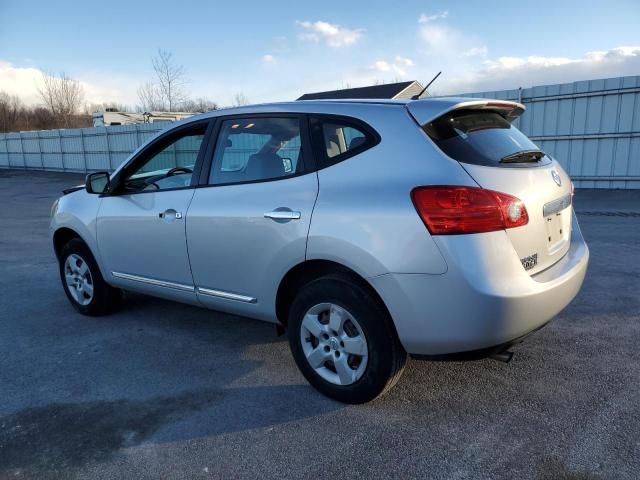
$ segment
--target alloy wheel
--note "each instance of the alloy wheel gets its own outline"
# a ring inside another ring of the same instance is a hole
[[[88,305],[93,298],[94,286],[93,281],[89,267],[85,260],[77,254],[71,254],[66,259],[64,267],[64,272],[66,284],[70,293],[73,298],[79,305],[84,306]]]
[[[304,316],[300,331],[300,339],[304,353],[309,364],[320,377],[333,384],[343,386],[350,385],[358,381],[363,375],[367,367],[368,355],[368,348],[366,338],[362,329],[356,319],[345,309],[333,303],[321,303],[310,308]]]

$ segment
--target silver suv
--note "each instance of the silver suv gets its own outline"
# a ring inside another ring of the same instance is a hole
[[[51,231],[64,291],[75,308],[86,315],[103,315],[119,304],[123,289],[273,322],[281,332],[287,329],[291,352],[305,378],[322,393],[346,403],[366,402],[384,393],[399,379],[408,353],[419,358],[510,358],[509,347],[529,333],[542,327],[574,298],[584,280],[589,254],[572,208],[573,184],[558,162],[541,151],[511,123],[525,110],[519,103],[481,99],[445,98],[410,101],[309,101],[252,106],[211,112],[177,123],[142,146],[112,174],[103,171],[89,174],[85,186],[66,191],[53,207]]]

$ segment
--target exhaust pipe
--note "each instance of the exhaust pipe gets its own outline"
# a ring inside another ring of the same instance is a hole
[[[505,352],[496,353],[489,356],[491,359],[505,363],[509,363],[513,357],[513,352],[507,351],[503,351]]]

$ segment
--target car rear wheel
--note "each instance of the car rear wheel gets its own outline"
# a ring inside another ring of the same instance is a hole
[[[109,313],[120,304],[121,296],[121,291],[107,284],[104,280],[94,258],[86,244],[81,239],[73,239],[63,247],[59,257],[60,276],[65,293],[72,304],[79,312],[86,315],[97,316]]]
[[[290,347],[296,363],[307,380],[323,394],[345,403],[364,403],[383,395],[395,384],[401,375],[406,361],[406,353],[399,342],[391,320],[385,308],[366,287],[353,279],[342,275],[329,275],[313,281],[302,288],[294,300],[290,311],[288,329]]]

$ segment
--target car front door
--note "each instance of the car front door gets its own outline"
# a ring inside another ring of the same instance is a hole
[[[113,192],[102,199],[97,219],[97,231],[98,247],[103,264],[112,284],[126,289],[192,303],[197,303],[189,262],[185,234],[185,216],[194,193],[193,183],[201,163],[206,144],[208,121],[185,126],[160,137],[150,145],[116,176]]]
[[[228,117],[220,120],[217,127],[218,132],[212,160],[205,184],[196,189],[187,217],[187,240],[194,282],[200,302],[212,308],[269,320],[275,320],[275,297],[280,280],[289,269],[305,259],[307,234],[318,189],[317,174],[310,169],[311,155],[307,137],[306,120],[303,116],[272,115],[274,116]]]

